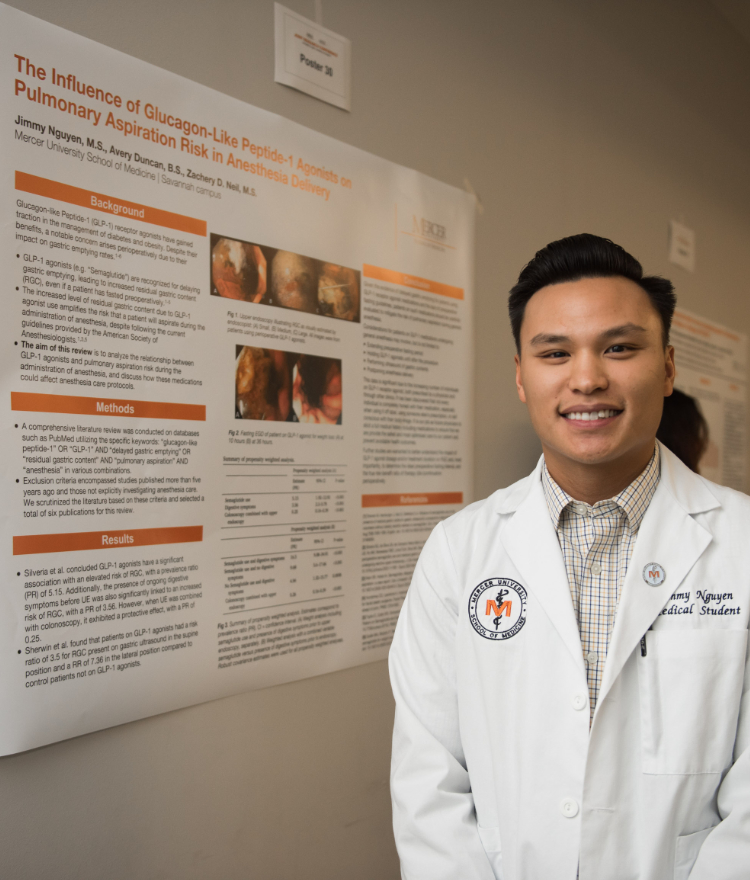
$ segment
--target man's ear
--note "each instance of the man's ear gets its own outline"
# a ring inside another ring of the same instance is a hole
[[[674,347],[667,344],[665,352],[665,379],[664,396],[670,396],[672,393],[676,376],[675,355]]]
[[[515,354],[514,359],[516,370],[516,375],[515,379],[518,395],[521,402],[526,403],[526,397],[522,382],[521,373],[521,365],[520,354]]]

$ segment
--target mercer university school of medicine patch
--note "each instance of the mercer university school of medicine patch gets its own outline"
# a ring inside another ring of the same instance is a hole
[[[513,580],[506,578],[489,578],[474,588],[470,596],[468,610],[472,627],[482,637],[491,640],[506,640],[516,635],[522,628],[526,619],[526,608],[527,594],[523,586]]]

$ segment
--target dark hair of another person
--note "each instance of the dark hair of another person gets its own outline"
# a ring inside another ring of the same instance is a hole
[[[537,252],[534,257],[523,269],[515,286],[511,289],[508,302],[511,325],[516,347],[520,353],[520,332],[527,303],[535,293],[546,286],[589,278],[620,276],[629,279],[637,284],[646,292],[662,321],[664,346],[668,344],[672,318],[676,302],[673,285],[669,280],[658,276],[644,276],[641,264],[620,246],[608,239],[585,233],[564,238],[553,242]]]
[[[709,431],[707,423],[694,398],[674,388],[672,395],[664,399],[664,407],[661,421],[656,437],[692,470],[698,473],[698,464],[708,444]]]

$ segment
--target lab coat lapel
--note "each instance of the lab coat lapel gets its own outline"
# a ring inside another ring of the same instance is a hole
[[[599,707],[631,653],[712,540],[712,534],[694,519],[690,514],[720,506],[703,482],[662,446],[662,473],[659,485],[641,524],[622,589],[598,698]],[[661,586],[652,586],[646,583],[643,576],[644,568],[651,563],[659,563],[667,574]]]
[[[534,594],[571,654],[576,665],[585,677],[580,637],[574,611],[563,558],[558,539],[544,498],[539,467],[531,476],[529,492],[517,508],[501,535],[503,546],[517,569],[530,593]]]

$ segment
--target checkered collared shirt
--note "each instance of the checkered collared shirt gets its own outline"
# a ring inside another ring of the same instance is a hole
[[[613,498],[592,505],[572,499],[551,477],[545,462],[542,471],[542,484],[549,512],[556,530],[564,560],[586,665],[590,704],[590,720],[594,713],[622,586],[632,554],[640,525],[660,480],[660,462],[658,445],[647,467],[626,489]]]

